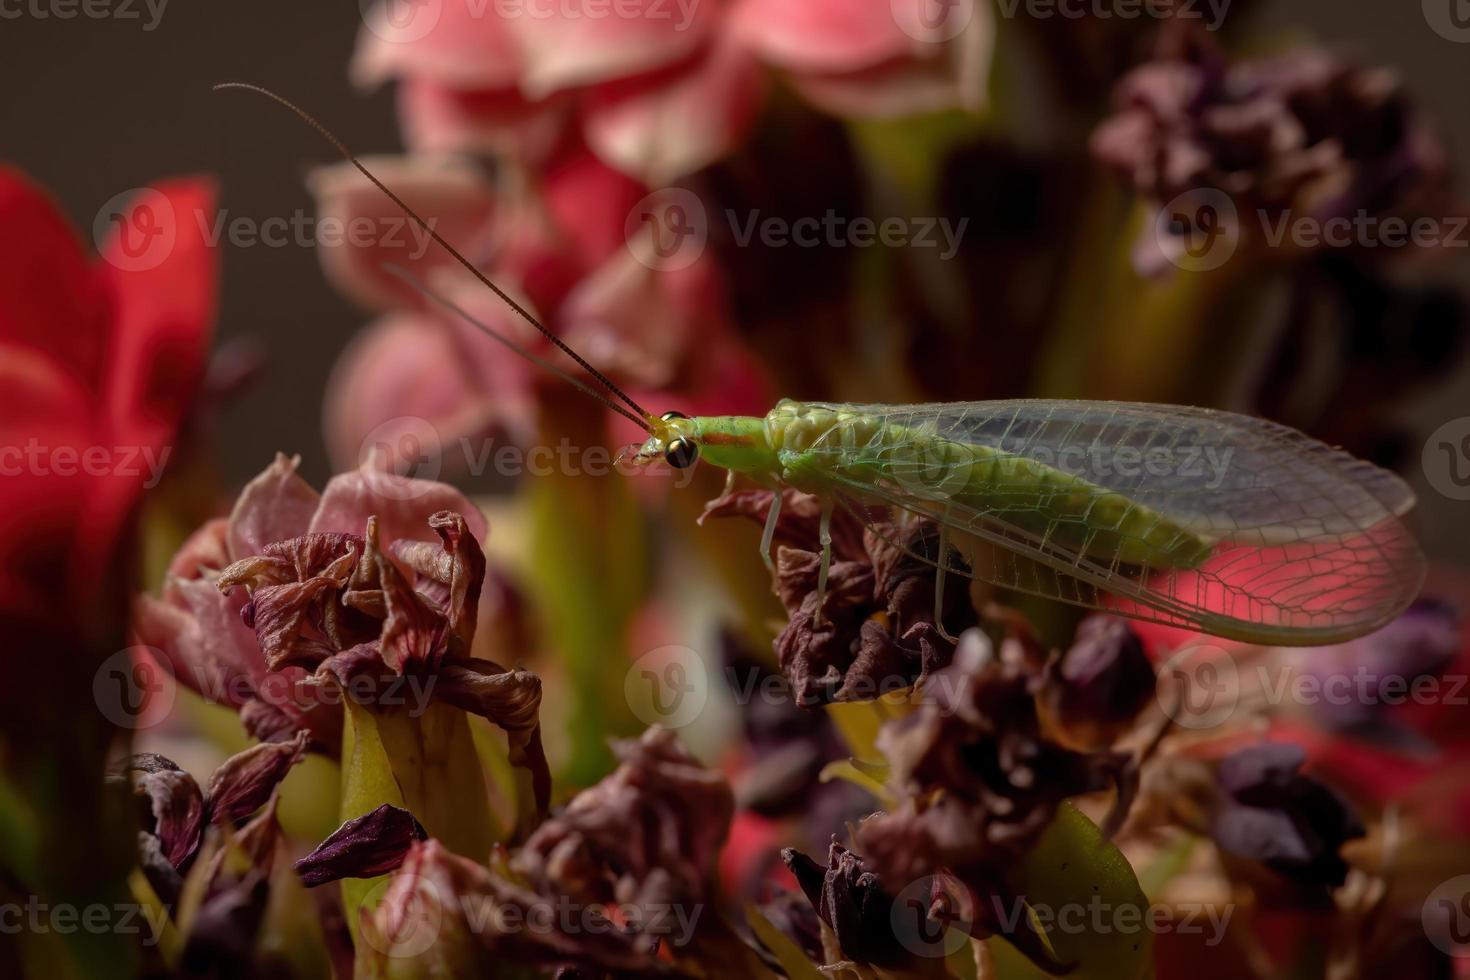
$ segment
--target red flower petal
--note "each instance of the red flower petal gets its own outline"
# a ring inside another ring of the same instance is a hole
[[[58,367],[91,392],[98,389],[108,342],[109,297],[90,269],[75,235],[50,200],[20,173],[0,167],[0,224],[5,230],[0,258],[0,337],[9,344],[28,346],[50,354]]]
[[[204,180],[176,180],[155,184],[120,210],[123,217],[104,244],[98,273],[113,293],[115,312],[103,402],[120,444],[158,447],[167,444],[193,396],[202,372],[215,312],[217,258],[209,235],[213,220],[215,193],[212,182]],[[138,246],[137,228],[157,227],[154,240],[171,243],[163,257],[137,264],[128,253]]]

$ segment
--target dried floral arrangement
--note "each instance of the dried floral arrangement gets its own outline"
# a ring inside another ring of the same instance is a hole
[[[1470,962],[1467,578],[1421,555],[1404,450],[1416,436],[1389,407],[1448,379],[1464,332],[1464,300],[1436,270],[1465,211],[1437,131],[1392,73],[1321,47],[1267,48],[1246,2],[1209,24],[1201,5],[1161,0],[1143,17],[1049,16],[971,0],[706,0],[497,4],[366,5],[350,76],[361,85],[396,84],[406,153],[321,166],[308,177],[322,220],[378,232],[317,249],[327,278],[374,316],[338,360],[322,409],[333,475],[319,490],[285,452],[232,493],[212,468],[216,419],[251,378],[210,340],[221,251],[206,233],[217,190],[207,178],[162,181],[129,201],[92,258],[42,191],[21,173],[0,170],[0,368],[8,382],[1,441],[0,602],[13,672],[0,717],[0,961],[13,976],[1036,978],[1461,976]]]

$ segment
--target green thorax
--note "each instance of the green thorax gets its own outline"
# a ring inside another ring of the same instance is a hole
[[[779,476],[781,468],[774,449],[769,440],[765,418],[742,416],[705,416],[692,418],[685,421],[699,447],[701,459],[721,468],[743,473]]]

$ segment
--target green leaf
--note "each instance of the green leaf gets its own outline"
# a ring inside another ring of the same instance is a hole
[[[1026,902],[1028,915],[1046,927],[1045,936],[1060,962],[1078,964],[1068,976],[1080,980],[1141,980],[1152,973],[1152,934],[1148,928],[1149,903],[1128,860],[1111,842],[1104,839],[1096,824],[1069,803],[1064,803],[1051,825],[1013,873],[1011,885]],[[1047,975],[1034,965],[1016,963],[1023,957],[993,940],[990,947],[998,963],[1005,961],[1004,977],[1042,977]]]
[[[825,766],[819,774],[820,781],[825,783],[835,779],[840,779],[851,783],[868,792],[886,809],[891,809],[895,804],[895,799],[885,784],[888,769],[886,765],[866,763],[854,759],[834,760]]]
[[[776,927],[753,905],[746,905],[746,922],[761,942],[775,957],[789,980],[825,980],[824,975],[793,940]]]

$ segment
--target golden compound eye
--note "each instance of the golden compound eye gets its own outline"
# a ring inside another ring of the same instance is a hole
[[[665,413],[660,417],[661,421],[667,422],[672,420],[681,419],[685,419],[688,417],[682,413],[675,411],[670,411]]]
[[[698,457],[698,445],[689,439],[679,438],[669,443],[666,450],[666,459],[670,466],[677,469],[684,469],[693,465]]]

